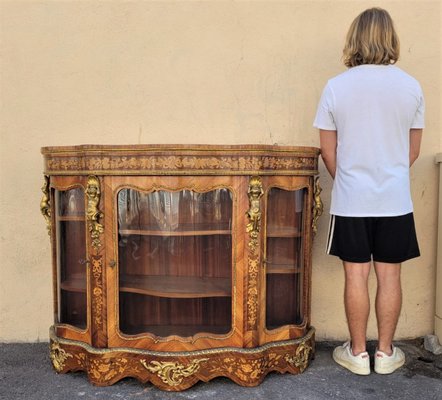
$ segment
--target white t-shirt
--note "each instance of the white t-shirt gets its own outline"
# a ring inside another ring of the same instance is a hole
[[[315,128],[337,131],[337,169],[332,191],[331,214],[342,216],[364,217],[377,216],[398,216],[412,212],[413,208],[410,191],[409,172],[409,137],[411,128],[424,128],[424,99],[420,85],[415,79],[394,65],[379,65],[369,64],[350,68],[345,72],[329,80],[322,94],[314,123]]]

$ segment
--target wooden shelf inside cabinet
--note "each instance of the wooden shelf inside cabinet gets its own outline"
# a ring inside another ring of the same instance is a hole
[[[80,216],[75,215],[69,216],[71,215],[66,215],[64,216],[57,216],[57,220],[60,221],[76,221],[83,222],[85,221],[85,217],[84,215]]]
[[[190,337],[195,335],[195,331],[199,334],[209,333],[212,334],[226,334],[231,330],[231,326],[227,325],[172,325],[141,325],[143,326],[131,327],[125,327],[124,334],[132,335],[136,335],[141,333],[143,336],[145,332],[153,333],[157,336],[162,337],[176,336],[183,337]]]
[[[283,255],[278,254],[273,256],[265,260],[266,268],[266,273],[301,273],[301,268],[297,264],[297,260]]]
[[[291,227],[268,227],[267,229],[266,236],[269,238],[294,238],[301,237],[302,233],[299,229]]]
[[[174,237],[189,236],[198,236],[221,235],[230,235],[232,231],[228,230],[209,230],[187,231],[182,230],[176,231],[171,231],[149,230],[127,229],[119,229],[119,234],[123,236],[137,235],[146,236],[170,236]]]
[[[215,223],[213,224],[207,223],[205,224],[181,224],[175,229],[159,229],[158,227],[146,226],[135,227],[127,226],[120,226],[119,234],[124,236],[131,235],[154,236],[196,236],[219,235],[231,235],[232,232],[228,224],[224,223]]]
[[[231,297],[231,280],[227,278],[199,277],[187,276],[169,276],[147,275],[126,275],[121,277],[120,282],[120,291],[123,292],[135,293],[160,297],[175,298],[191,298],[214,297]]]
[[[268,262],[266,262],[266,270],[267,274],[293,274],[300,273],[301,269],[298,267],[294,267],[293,264],[275,264]]]
[[[60,288],[63,290],[72,292],[76,292],[85,293],[86,291],[86,280],[85,276],[74,276],[62,281],[60,284]]]

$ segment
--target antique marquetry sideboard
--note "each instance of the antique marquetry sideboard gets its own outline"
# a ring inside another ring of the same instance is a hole
[[[314,329],[310,324],[311,270],[311,247],[317,220],[322,211],[318,179],[318,149],[309,147],[291,147],[248,145],[227,146],[149,145],[115,146],[83,145],[68,147],[46,147],[42,149],[44,160],[44,181],[41,211],[46,220],[52,246],[54,313],[54,325],[50,330],[50,357],[57,372],[85,370],[91,382],[98,385],[110,385],[125,377],[134,377],[143,382],[150,381],[161,389],[176,391],[188,388],[199,380],[206,381],[218,376],[225,376],[244,386],[258,385],[269,371],[300,373],[306,368],[314,352]]]

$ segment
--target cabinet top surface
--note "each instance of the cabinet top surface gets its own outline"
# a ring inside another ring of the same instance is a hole
[[[259,145],[162,145],[158,144],[150,145],[86,145],[45,147],[41,149],[44,159],[45,165],[44,173],[48,175],[84,175],[88,174],[105,175],[243,175],[256,174],[269,175],[273,174],[294,175],[314,175],[318,173],[318,157],[320,150],[314,147]]]
[[[265,152],[274,153],[285,152],[308,153],[319,154],[319,148],[303,146],[286,146],[270,145],[252,144],[230,145],[179,144],[144,144],[122,145],[105,145],[83,144],[84,145],[66,146],[49,146],[41,148],[42,154],[76,153],[93,152],[120,153],[145,152],[149,153],[154,152],[171,152],[175,153],[192,152],[253,152]]]

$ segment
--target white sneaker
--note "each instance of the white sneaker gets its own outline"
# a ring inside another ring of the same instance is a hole
[[[366,351],[357,355],[353,355],[349,341],[340,346],[335,348],[333,354],[333,358],[338,364],[356,374],[361,375],[370,375],[370,360],[369,355]]]
[[[405,362],[405,355],[403,351],[399,348],[392,346],[393,352],[391,356],[389,356],[383,352],[379,350],[376,351],[375,356],[375,365],[374,369],[376,373],[381,374],[389,374],[393,372],[397,369],[401,367]]]

